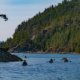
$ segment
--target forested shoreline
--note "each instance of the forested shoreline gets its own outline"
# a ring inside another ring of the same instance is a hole
[[[14,34],[13,33],[13,38],[8,38],[7,41],[1,43],[0,46],[2,48],[8,48],[9,50],[21,52],[40,52],[38,51],[43,52],[71,52],[80,53],[80,0],[64,0],[63,2],[58,4],[57,6],[53,6],[53,5],[48,8],[43,11],[45,12],[40,12],[33,17],[26,21],[24,21],[20,24],[17,27]]]

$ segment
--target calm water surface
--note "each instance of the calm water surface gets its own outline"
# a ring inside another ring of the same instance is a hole
[[[64,54],[66,55],[62,54],[27,54],[21,53],[17,53],[15,54],[24,59],[25,59],[25,56],[27,56],[26,61],[27,59],[28,65],[29,66],[22,66],[22,62],[14,62],[4,63],[0,63],[0,80],[80,80],[80,55],[72,54]],[[64,63],[61,59],[63,58],[61,57],[66,57],[72,62]],[[48,63],[48,62],[50,58],[56,59],[55,60],[55,62],[51,64]]]

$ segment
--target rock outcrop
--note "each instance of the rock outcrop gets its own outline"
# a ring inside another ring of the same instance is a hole
[[[13,62],[17,61],[21,61],[23,60],[15,55],[10,54],[10,53],[3,49],[0,49],[0,62]]]

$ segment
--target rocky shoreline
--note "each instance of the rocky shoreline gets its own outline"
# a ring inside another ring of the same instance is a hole
[[[22,61],[22,59],[15,55],[11,54],[5,50],[4,49],[0,49],[0,62],[13,62],[18,61]]]

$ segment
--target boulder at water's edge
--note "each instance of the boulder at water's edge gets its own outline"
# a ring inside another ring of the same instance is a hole
[[[0,49],[0,62],[13,62],[18,61],[22,61],[22,59],[15,55],[10,54],[10,53],[3,49]]]

